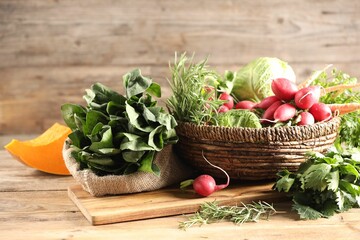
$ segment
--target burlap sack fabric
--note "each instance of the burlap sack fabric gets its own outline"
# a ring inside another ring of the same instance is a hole
[[[98,176],[89,169],[80,170],[80,165],[71,155],[72,150],[68,140],[66,140],[63,149],[63,157],[68,170],[78,183],[80,183],[84,190],[88,192],[93,196],[98,197],[106,195],[115,195],[140,192],[156,190],[170,185],[178,183],[192,176],[193,172],[190,168],[183,164],[178,158],[173,151],[173,146],[171,145],[166,146],[163,150],[157,153],[154,160],[156,165],[160,168],[160,176],[156,176],[154,173],[137,172],[127,175],[116,175]]]

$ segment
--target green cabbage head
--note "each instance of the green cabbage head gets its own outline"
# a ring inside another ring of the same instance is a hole
[[[294,82],[296,81],[296,77],[294,72],[290,65],[283,61],[277,58],[265,57],[261,57],[254,60],[243,67],[237,72],[233,83],[232,94],[239,100],[251,100],[257,102],[261,101],[264,98],[273,95],[271,88],[271,81],[276,78],[286,78]]]

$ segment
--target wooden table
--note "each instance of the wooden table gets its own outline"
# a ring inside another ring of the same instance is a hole
[[[186,231],[178,229],[179,222],[186,220],[185,216],[176,216],[95,226],[91,225],[67,195],[67,187],[76,183],[71,176],[57,176],[43,173],[25,166],[16,161],[5,151],[1,149],[0,154],[0,239],[278,239],[360,239],[360,209],[353,209],[347,212],[336,215],[329,219],[322,219],[314,221],[299,221],[297,214],[291,211],[291,202],[287,201],[273,204],[279,213],[272,216],[269,221],[261,221],[257,223],[248,223],[238,226],[228,222],[217,223],[190,228]]]

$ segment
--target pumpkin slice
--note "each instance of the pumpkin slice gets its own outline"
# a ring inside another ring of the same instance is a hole
[[[65,165],[62,154],[62,149],[65,141],[68,136],[71,132],[71,129],[63,125],[56,123],[38,137],[31,140],[25,141],[21,141],[14,139],[9,143],[4,148],[15,158],[26,165],[44,172],[61,175],[71,175]]]

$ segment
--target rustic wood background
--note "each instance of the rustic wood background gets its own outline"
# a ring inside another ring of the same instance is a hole
[[[143,74],[151,77],[163,86],[162,104],[171,93],[166,79],[169,75],[168,63],[173,60],[175,51],[182,52],[195,53],[197,61],[209,55],[209,65],[221,71],[228,69],[235,70],[251,60],[260,56],[275,56],[289,62],[297,74],[299,79],[303,79],[316,69],[321,69],[330,63],[356,77],[360,77],[360,0],[307,0],[303,1],[289,0],[258,1],[254,0],[192,0],[138,0],[91,0],[87,1],[71,0],[0,0],[0,135],[15,134],[35,134],[43,131],[55,122],[61,122],[60,107],[64,102],[83,103],[82,97],[85,88],[98,81],[122,92],[122,75],[136,67],[142,68]]]

